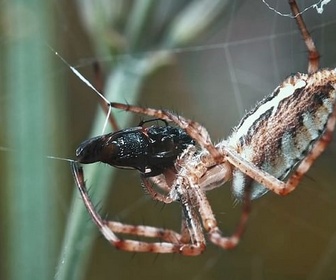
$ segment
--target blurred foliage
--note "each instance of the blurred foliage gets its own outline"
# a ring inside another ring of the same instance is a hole
[[[55,84],[48,74],[53,69],[53,65],[49,50],[43,42],[53,42],[53,17],[48,15],[50,8],[49,3],[45,1],[18,1],[3,2],[1,13],[2,19],[2,42],[1,47],[3,55],[1,64],[3,72],[1,118],[2,143],[3,151],[0,157],[6,159],[2,167],[5,171],[2,177],[1,202],[2,213],[1,226],[3,250],[1,258],[3,279],[49,279],[53,277],[57,251],[57,234],[58,222],[55,205],[53,199],[55,185],[51,182],[50,174],[57,174],[57,163],[51,162],[45,156],[58,145],[62,122],[57,118],[58,101],[55,94]],[[49,141],[48,135],[54,135]]]

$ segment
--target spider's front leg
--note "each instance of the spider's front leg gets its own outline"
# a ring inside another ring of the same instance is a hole
[[[155,227],[138,225],[138,226],[125,224],[113,221],[103,220],[95,208],[88,194],[85,184],[83,170],[77,162],[71,162],[71,167],[74,178],[84,203],[92,219],[106,239],[116,248],[122,250],[134,252],[168,253],[179,253],[184,255],[193,256],[198,255],[204,251],[205,247],[204,237],[201,232],[198,231],[190,237],[192,244],[186,244],[182,241],[188,239],[186,236],[185,230],[183,230],[182,235],[174,231]],[[137,236],[141,236],[151,238],[156,238],[166,241],[164,242],[152,242],[154,243],[125,239],[121,239],[116,236],[115,233],[129,234]],[[191,220],[197,220],[194,211],[187,201],[188,206],[186,207],[185,216],[186,221]],[[194,225],[197,229],[200,225]]]

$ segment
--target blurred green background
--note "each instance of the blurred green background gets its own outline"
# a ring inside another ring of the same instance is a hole
[[[53,51],[58,53],[89,80],[97,85],[93,69],[95,61],[100,64],[104,74],[104,91],[110,100],[133,103],[158,108],[167,108],[198,121],[208,129],[214,142],[226,137],[248,109],[277,86],[288,75],[295,72],[306,72],[307,65],[306,50],[293,19],[281,16],[272,11],[261,1],[152,1],[148,0],[138,1],[107,0],[103,1],[22,1],[2,1],[0,15],[1,19],[0,64],[1,73],[0,118],[0,209],[0,279],[147,279],[151,278],[170,279],[334,279],[336,275],[336,190],[335,186],[336,144],[335,139],[313,166],[297,190],[287,198],[269,194],[254,202],[247,230],[239,246],[234,251],[224,251],[210,244],[203,255],[191,258],[174,255],[133,254],[116,250],[103,239],[88,217],[73,182],[67,161],[50,159],[45,156],[73,158],[76,147],[84,139],[102,132],[104,115],[98,105],[99,100],[90,88],[77,78],[69,68]],[[107,213],[109,218],[127,223],[150,225],[178,230],[181,218],[179,204],[165,205],[151,201],[141,188],[137,172],[116,170],[102,164],[97,164],[91,168],[85,168],[87,182],[94,200],[103,214]],[[321,16],[312,9],[304,13],[304,18],[321,54],[321,67],[336,67],[335,3],[330,2]],[[224,234],[230,234],[234,229],[241,211],[231,194],[229,184],[211,192],[208,195]],[[114,111],[120,127],[135,126],[142,117]],[[267,1],[270,5],[285,14],[290,13],[286,1]],[[318,1],[298,1],[301,9]]]

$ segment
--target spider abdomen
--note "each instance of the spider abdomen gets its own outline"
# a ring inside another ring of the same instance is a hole
[[[279,179],[284,179],[306,155],[311,149],[314,144],[324,133],[328,120],[334,109],[336,101],[336,70],[323,69],[309,75],[299,73],[289,77],[268,96],[263,99],[253,110],[246,114],[229,139],[229,145],[233,147],[243,158]],[[236,170],[233,175],[233,191],[239,197],[241,197],[246,186],[246,175],[240,171]],[[253,181],[252,186],[252,198],[260,197],[268,191],[265,187]]]

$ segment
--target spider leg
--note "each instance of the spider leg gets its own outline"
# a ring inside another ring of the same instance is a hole
[[[140,175],[140,177],[141,179],[146,192],[154,199],[167,204],[173,202],[174,200],[168,195],[164,195],[160,193],[155,190],[154,189],[149,179],[150,178],[147,178],[142,175]],[[158,186],[159,186],[161,189],[162,184],[160,181]],[[162,187],[163,189],[164,187],[164,186]]]
[[[174,244],[178,244],[182,238],[181,235],[176,232],[171,230],[158,228],[150,226],[134,225],[125,224],[120,222],[112,221],[106,221],[106,225],[110,230],[111,231],[115,233],[126,234],[138,236],[142,236],[150,238],[157,238],[164,241]],[[123,250],[125,249],[121,248],[119,248]],[[172,252],[167,252],[170,253]]]
[[[199,222],[197,213],[195,212],[194,208],[191,208],[187,205],[193,205],[192,198],[188,192],[183,191],[177,186],[177,195],[181,201],[185,201],[185,206],[182,205],[182,216],[181,233],[178,237],[178,240],[175,236],[175,239],[171,238],[174,232],[167,233],[167,237],[155,236],[150,237],[159,237],[166,241],[176,242],[179,241],[185,244],[192,243],[199,243],[199,240],[202,240],[202,243],[205,244],[204,236],[203,236],[200,222]],[[155,200],[157,200],[166,203],[170,203],[174,201],[169,195],[163,195],[155,191],[149,181],[156,177],[150,178],[146,178],[143,176],[141,176],[142,181],[146,190],[151,196]],[[164,190],[167,190],[168,185],[164,184],[164,186],[160,181],[159,187]],[[192,221],[196,222],[196,226],[192,225]],[[193,230],[189,231],[189,228],[196,230]],[[193,240],[191,236],[195,236]],[[196,231],[196,235],[194,232]]]
[[[167,194],[171,191],[171,187],[176,177],[176,168],[172,167],[170,168],[165,169],[163,173],[157,176],[151,177],[147,177],[142,174],[140,174],[140,179],[141,177],[142,184],[146,192],[155,200],[157,200],[167,204],[172,202],[174,200]],[[164,192],[166,194],[163,194],[154,189],[153,184],[160,190]]]
[[[160,175],[152,177],[147,177],[143,176],[143,178],[147,179],[148,181],[157,186],[158,186],[159,189],[165,192],[169,192],[170,190],[170,186],[168,184],[166,179],[163,174],[160,174]]]
[[[241,217],[239,222],[234,232],[231,236],[227,237],[223,236],[222,231],[218,228],[216,219],[213,213],[212,209],[206,196],[204,191],[198,186],[191,183],[192,188],[195,194],[198,206],[198,210],[200,214],[204,228],[208,232],[210,241],[216,245],[224,249],[232,249],[237,246],[238,243],[245,230],[246,225],[251,208],[250,188],[246,188],[246,191],[244,192],[243,205]]]
[[[190,247],[190,245],[182,248],[183,252],[188,255],[193,255],[196,250],[198,254],[204,251],[205,247],[205,238],[203,232],[202,225],[199,218],[195,205],[197,205],[197,198],[189,187],[189,183],[185,177],[179,176],[176,180],[173,186],[172,190],[178,198],[176,199],[181,203],[183,220],[182,227],[182,240],[185,241],[190,240],[191,244],[194,244],[198,247]]]
[[[192,207],[188,198],[182,194],[184,203],[186,203],[186,207],[183,207],[185,220],[188,222],[187,227],[193,229],[191,237],[192,244],[186,244],[181,241],[185,235],[185,232],[182,236],[174,231],[165,229],[148,226],[141,226],[129,225],[113,221],[108,221],[103,219],[96,210],[88,194],[85,184],[83,170],[77,162],[71,162],[71,167],[74,178],[84,203],[92,219],[106,239],[116,248],[122,250],[134,252],[168,253],[179,253],[184,255],[193,256],[198,255],[204,251],[205,247],[205,240],[201,230],[199,230],[200,224],[193,221],[198,221],[198,217]],[[126,239],[121,239],[116,236],[114,232],[139,236],[158,238],[167,241],[165,242],[149,242]]]
[[[296,0],[289,0],[289,4],[293,15],[294,16],[300,32],[303,38],[307,48],[309,54],[308,73],[312,73],[316,72],[319,68],[319,63],[320,55],[310,34],[304,22],[298,7]]]
[[[181,229],[181,240],[180,238],[181,242],[182,242],[186,244],[191,242],[191,238],[189,232],[186,220],[183,214],[183,210],[182,212],[182,216]]]

